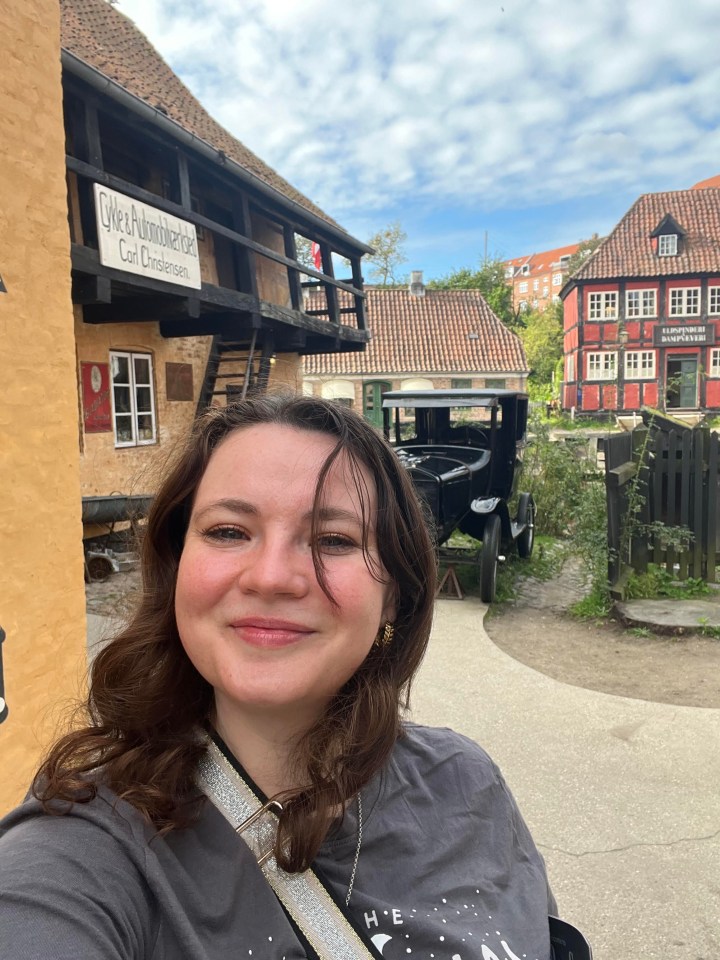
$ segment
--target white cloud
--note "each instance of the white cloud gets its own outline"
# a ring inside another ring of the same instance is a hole
[[[437,204],[489,207],[546,201],[549,191],[567,198],[657,180],[646,188],[660,188],[671,161],[674,179],[691,183],[700,158],[713,157],[707,143],[720,124],[719,72],[716,49],[720,28],[720,5],[714,0],[623,0],[498,0],[494,3],[458,0],[449,5],[430,0],[370,0],[353,4],[316,0],[121,0],[119,9],[134,19],[217,119],[284,176],[335,216],[412,203],[418,195]]]

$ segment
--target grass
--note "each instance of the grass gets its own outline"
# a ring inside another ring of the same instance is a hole
[[[611,611],[612,603],[607,591],[602,588],[595,586],[588,595],[572,605],[569,609],[570,614],[579,619],[584,620],[603,621],[607,619]]]
[[[626,587],[625,596],[626,600],[637,599],[692,599],[709,595],[710,590],[709,585],[700,579],[690,578],[683,581],[676,581],[673,577],[665,568],[650,564],[646,573],[641,574],[634,572],[630,574]]]

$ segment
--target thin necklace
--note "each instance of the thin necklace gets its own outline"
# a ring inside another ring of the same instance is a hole
[[[362,806],[361,796],[359,792],[357,796],[358,818],[358,834],[356,850],[346,898],[345,902],[346,908],[349,904],[354,884],[356,872],[362,841],[362,831],[363,827]]]

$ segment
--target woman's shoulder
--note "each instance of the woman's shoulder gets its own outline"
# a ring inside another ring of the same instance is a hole
[[[464,794],[488,791],[506,791],[505,783],[497,766],[484,749],[473,740],[448,728],[431,727],[407,722],[403,727],[403,734],[398,740],[393,754],[392,765],[401,780],[422,782],[440,792],[455,790]]]
[[[11,857],[19,864],[28,861],[34,864],[36,851],[42,850],[48,864],[56,864],[59,870],[72,871],[82,857],[82,872],[103,874],[111,862],[118,870],[124,862],[128,870],[144,873],[146,843],[156,832],[136,809],[103,786],[99,786],[94,797],[86,802],[66,803],[55,800],[46,807],[32,795],[0,820],[0,848],[2,858]]]

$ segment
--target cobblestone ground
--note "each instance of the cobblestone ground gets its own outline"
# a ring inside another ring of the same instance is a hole
[[[135,569],[114,574],[104,581],[94,581],[85,585],[87,613],[116,618],[125,616],[136,600],[141,588],[141,576],[137,566]]]

